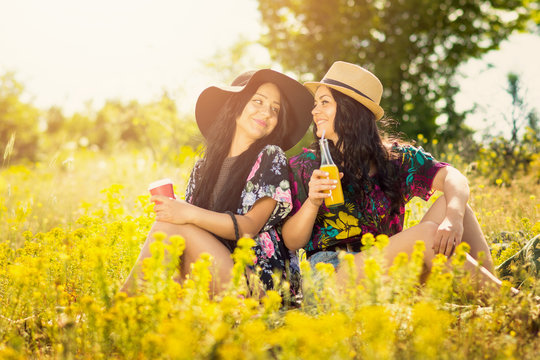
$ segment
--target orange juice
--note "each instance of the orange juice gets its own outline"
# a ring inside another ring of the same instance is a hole
[[[329,175],[329,179],[337,180],[336,188],[330,191],[331,196],[325,199],[325,204],[327,208],[338,206],[344,204],[344,198],[340,179],[339,175],[339,171],[336,165],[332,164],[329,164],[320,166],[320,170],[327,172]]]

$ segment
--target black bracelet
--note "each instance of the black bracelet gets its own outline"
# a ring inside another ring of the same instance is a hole
[[[234,214],[230,211],[225,211],[225,213],[229,215],[231,218],[233,222],[235,234],[235,240],[237,240],[240,238],[239,233],[238,224]]]

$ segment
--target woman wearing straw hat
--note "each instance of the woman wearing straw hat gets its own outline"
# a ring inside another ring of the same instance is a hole
[[[286,157],[284,151],[295,145],[307,130],[311,121],[312,97],[307,89],[295,80],[281,73],[268,69],[243,73],[237,77],[230,86],[212,86],[204,90],[198,98],[196,106],[196,118],[198,126],[206,141],[204,157],[195,164],[187,187],[185,201],[172,199],[157,195],[150,197],[155,204],[156,220],[145,243],[135,266],[122,289],[130,293],[134,285],[134,273],[138,274],[142,260],[150,255],[149,247],[154,238],[152,234],[158,231],[164,232],[169,235],[178,234],[184,237],[186,244],[180,263],[182,277],[189,273],[191,263],[197,260],[201,253],[209,253],[213,258],[213,290],[219,293],[230,279],[233,264],[231,254],[240,236],[251,236],[256,242],[254,249],[262,283],[268,288],[272,287],[272,275],[276,272],[295,275],[299,272],[296,256],[285,247],[275,228],[288,214],[292,208]]]
[[[317,140],[324,134],[330,144],[331,156],[343,175],[344,205],[328,208],[322,203],[329,195],[328,191],[336,187],[335,181],[327,178],[328,174],[320,170],[320,154],[317,145],[290,159],[291,181],[294,209],[282,229],[283,239],[289,249],[305,248],[309,263],[325,262],[333,264],[337,269],[338,279],[344,276],[344,269],[339,267],[338,251],[343,250],[354,253],[357,270],[363,275],[363,256],[361,252],[361,238],[365,233],[389,235],[390,241],[385,250],[386,261],[390,264],[399,252],[411,254],[416,240],[422,240],[426,245],[424,260],[427,271],[435,254],[452,255],[456,245],[463,241],[468,243],[471,248],[466,267],[474,268],[480,252],[484,253],[483,264],[485,268],[480,277],[482,283],[501,284],[492,274],[493,265],[487,243],[473,212],[467,204],[469,193],[468,181],[459,171],[445,163],[439,162],[421,148],[401,144],[382,135],[378,126],[384,113],[379,104],[384,89],[377,77],[367,70],[354,64],[339,61],[334,63],[321,81],[303,84],[314,94],[314,106],[312,112],[314,124],[314,136]],[[436,189],[445,193],[429,209],[419,224],[403,231],[405,204],[415,196],[428,200]]]

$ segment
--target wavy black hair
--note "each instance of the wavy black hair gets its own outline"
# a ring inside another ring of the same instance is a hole
[[[329,147],[333,160],[340,168],[344,174],[342,181],[344,186],[351,185],[357,200],[363,203],[369,200],[370,194],[365,191],[365,184],[369,182],[369,174],[371,166],[375,167],[374,177],[390,202],[389,216],[399,215],[400,207],[404,202],[396,167],[391,162],[397,155],[390,151],[389,144],[398,141],[398,136],[386,134],[382,126],[389,127],[392,122],[384,120],[376,120],[374,114],[366,107],[352,98],[336,90],[329,88],[337,104],[334,126],[339,139],[336,144],[329,140]],[[320,158],[320,150],[316,140],[311,146],[316,152]],[[318,141],[315,125],[313,129],[314,137]],[[391,233],[394,229],[382,229]],[[377,126],[379,121],[381,127]]]
[[[223,163],[230,149],[236,128],[236,120],[257,90],[265,82],[249,83],[245,89],[238,93],[231,94],[212,123],[207,136],[205,149],[201,164],[196,176],[197,185],[194,192],[192,203],[200,207],[219,212],[228,211],[236,213],[241,203],[241,195],[246,183],[247,177],[260,151],[267,145],[272,144],[276,145],[287,135],[287,125],[285,120],[288,112],[289,104],[281,91],[281,103],[277,124],[272,133],[256,141],[234,161],[234,168],[230,173],[228,181],[216,198],[215,202],[211,207],[211,198]]]

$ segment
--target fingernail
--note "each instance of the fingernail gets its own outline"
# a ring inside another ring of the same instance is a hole
[[[331,188],[334,189],[336,188],[336,185],[332,185]]]
[[[337,180],[333,180],[333,183],[336,184],[337,184]]]

